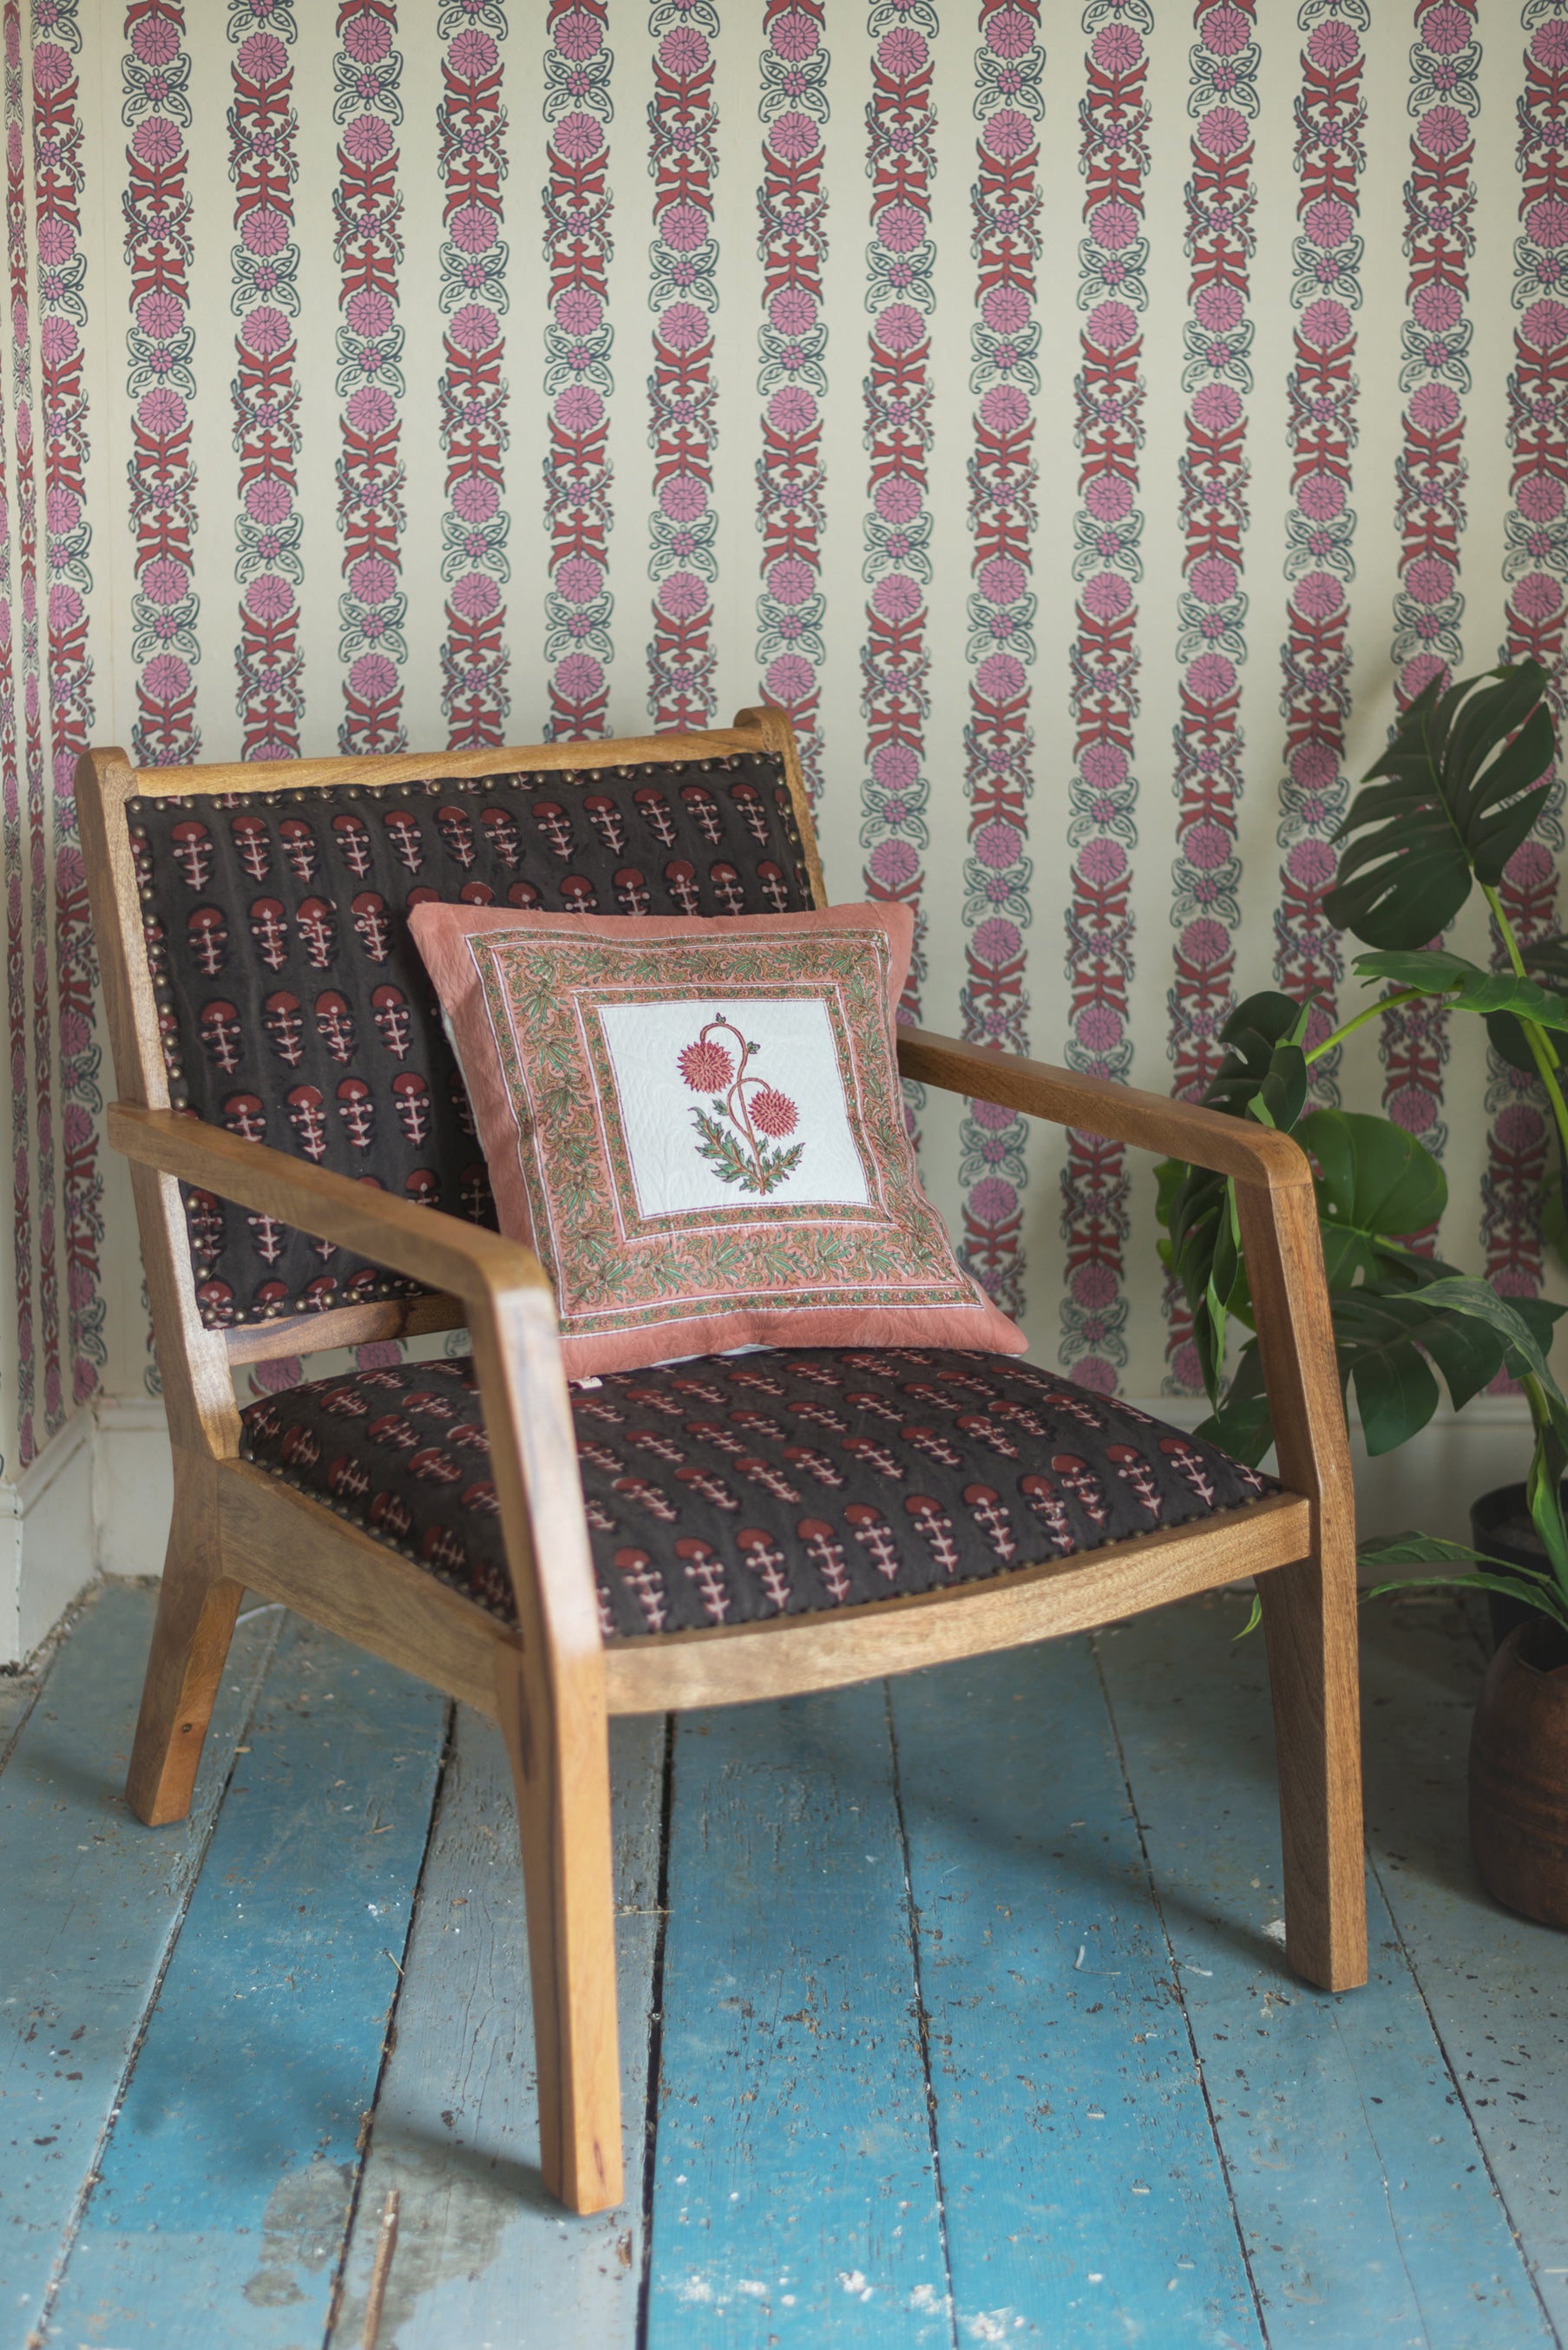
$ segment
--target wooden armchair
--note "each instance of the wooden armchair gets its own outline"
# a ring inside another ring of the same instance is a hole
[[[462,1090],[401,917],[409,893],[630,910],[765,911],[826,902],[792,737],[779,712],[759,709],[712,734],[482,752],[135,771],[115,748],[84,757],[78,789],[119,1090],[108,1131],[130,1162],[175,1468],[173,1525],[128,1786],[132,1808],[150,1825],[183,1816],[244,1589],[280,1601],[500,1720],[515,1774],[536,2023],[543,2177],[578,2212],[616,2204],[621,2186],[607,1718],[805,1692],[1088,1628],[1250,1573],[1260,1578],[1277,1727],[1289,1961],[1306,1980],[1335,1991],[1366,1980],[1352,1485],[1307,1160],[1286,1137],[1206,1110],[912,1030],[900,1036],[908,1077],[1226,1172],[1236,1179],[1282,1479],[1216,1495],[1212,1461],[1180,1522],[1083,1548],[1074,1535],[1002,1543],[987,1568],[943,1586],[693,1628],[629,1631],[613,1617],[610,1586],[652,1588],[616,1519],[623,1487],[659,1510],[659,1474],[584,1492],[596,1445],[574,1433],[574,1407],[615,1420],[621,1405],[567,1391],[549,1284],[535,1255],[487,1227],[483,1171],[462,1129]],[[443,1364],[444,1393],[387,1367],[240,1407],[233,1375],[255,1362],[464,1326],[472,1364]],[[476,1392],[483,1420],[461,1423],[465,1451],[426,1448],[444,1520],[428,1524],[364,1462],[365,1428],[406,1447],[422,1436],[400,1408],[373,1411],[377,1385],[451,1421],[453,1394]],[[421,1162],[368,1180],[351,1145],[376,1114]],[[1084,1421],[1140,1416],[1004,1358]],[[987,1426],[1014,1483],[1042,1492],[1027,1448]],[[357,1066],[356,1024],[379,1028],[389,1059]],[[362,1448],[320,1458],[331,1411]],[[481,1575],[460,1505],[493,1548]],[[1168,1429],[1154,1435],[1178,1463],[1188,1442]],[[1014,1399],[1015,1423],[1050,1432]]]

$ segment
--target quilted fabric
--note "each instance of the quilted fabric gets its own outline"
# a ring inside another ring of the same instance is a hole
[[[727,920],[533,916],[525,925],[494,910],[417,908],[410,927],[438,985],[472,1103],[504,1233],[534,1248],[552,1282],[567,1376],[599,1374],[749,1345],[922,1346],[1022,1353],[1026,1340],[960,1264],[920,1183],[897,1071],[895,1014],[914,945],[914,914],[902,904],[863,905]]]
[[[408,934],[408,908],[433,900],[613,913],[714,914],[805,910],[812,899],[781,760],[758,754],[367,788],[354,785],[197,797],[136,796],[127,806],[172,1102],[203,1119],[421,1202],[493,1225],[493,1204],[467,1099],[424,967]],[[185,1196],[201,1311],[211,1327],[410,1293],[412,1284],[199,1191]]]
[[[1242,1505],[1272,1487],[1213,1446],[1018,1359],[961,1350],[766,1350],[616,1373],[572,1392],[603,1630],[608,1639],[822,1610],[964,1582]],[[246,1455],[334,1508],[510,1623],[514,1610],[472,1361],[462,1358],[320,1380],[253,1404],[243,1415]]]

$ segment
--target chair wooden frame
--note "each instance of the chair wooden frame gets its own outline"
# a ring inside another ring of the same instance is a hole
[[[622,2194],[607,1740],[608,1716],[756,1700],[825,1688],[1085,1629],[1251,1574],[1259,1577],[1275,1708],[1289,1962],[1309,1981],[1335,1991],[1366,1981],[1353,1492],[1310,1170],[1288,1137],[1203,1108],[911,1029],[899,1035],[906,1076],[1234,1177],[1284,1492],[1240,1510],[955,1588],[816,1615],[603,1644],[554,1302],[545,1270],[526,1247],[171,1110],[124,808],[132,794],[207,795],[580,767],[609,746],[559,743],[519,749],[134,770],[119,748],[89,751],[78,765],[78,803],[120,1099],[109,1112],[109,1140],[129,1157],[173,1455],[174,1518],[127,1789],[132,1809],[149,1825],[183,1817],[244,1591],[281,1602],[500,1721],[514,1773],[525,1884],[545,2184],[574,2211],[612,2207]],[[467,1324],[518,1613],[516,1631],[317,1503],[242,1459],[234,1369],[245,1362]],[[222,1331],[205,1328],[197,1311],[180,1180],[368,1257],[426,1285],[428,1295]],[[618,742],[615,756],[642,763],[767,749],[784,757],[816,903],[827,902],[793,735],[781,713],[743,710],[730,731]]]

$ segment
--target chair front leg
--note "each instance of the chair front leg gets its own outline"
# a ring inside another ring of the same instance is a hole
[[[1297,1973],[1330,1991],[1364,1984],[1367,1970],[1359,1708],[1355,1493],[1313,1189],[1303,1183],[1269,1191],[1261,1186],[1238,1186],[1238,1206],[1282,1482],[1314,1503],[1314,1548],[1308,1559],[1265,1574],[1258,1582],[1270,1660],[1281,1804],[1287,1958]]]
[[[1258,1585],[1268,1650],[1280,1793],[1287,1960],[1297,1974],[1330,1991],[1345,1991],[1366,1982],[1367,1967],[1354,1547],[1350,1573],[1326,1564],[1321,1541],[1308,1559],[1260,1576]]]
[[[623,2187],[607,1721],[601,1703],[576,1701],[570,1684],[552,1690],[547,1673],[508,1650],[498,1656],[498,1712],[514,1774],[524,1878],[544,2184],[568,2210],[586,2215],[620,2203]]]
[[[174,1449],[175,1500],[166,1560],[127,1782],[127,1798],[134,1814],[149,1826],[173,1823],[187,1816],[203,1745],[244,1594],[244,1585],[223,1575],[213,1462],[192,1457]]]

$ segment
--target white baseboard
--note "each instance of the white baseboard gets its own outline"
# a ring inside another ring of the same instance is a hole
[[[171,1508],[172,1488],[164,1409],[151,1399],[107,1399],[73,1418],[13,1485],[0,1485],[0,1667],[23,1662],[37,1648],[81,1590],[99,1574],[156,1577],[161,1571]],[[1529,1418],[1520,1399],[1481,1398],[1460,1413],[1440,1412],[1419,1436],[1396,1452],[1370,1461],[1353,1428],[1359,1526],[1363,1535],[1415,1526],[1452,1540],[1468,1541],[1468,1509],[1477,1493],[1523,1477],[1529,1454]],[[1191,1427],[1205,1415],[1199,1401],[1166,1398],[1137,1400],[1140,1408],[1176,1425]]]
[[[1454,1542],[1469,1542],[1469,1506],[1480,1493],[1524,1479],[1532,1443],[1528,1409],[1521,1397],[1477,1397],[1459,1414],[1444,1406],[1417,1436],[1394,1452],[1369,1459],[1356,1421],[1351,1423],[1351,1445],[1356,1491],[1358,1531],[1362,1539],[1414,1528]],[[1196,1426],[1208,1413],[1201,1399],[1133,1399],[1139,1408],[1185,1429]]]
[[[101,1573],[122,1576],[161,1575],[172,1507],[172,1477],[165,1408],[153,1398],[104,1399],[96,1406],[97,1430],[93,1481],[93,1507],[97,1566]]]
[[[0,1665],[24,1662],[42,1643],[98,1569],[93,1513],[93,1464],[96,1428],[93,1413],[88,1409],[73,1416],[13,1483],[0,1484]]]

